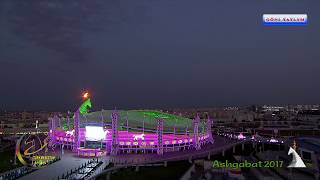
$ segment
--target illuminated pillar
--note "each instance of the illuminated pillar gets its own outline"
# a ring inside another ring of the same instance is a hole
[[[193,137],[194,135],[193,140],[193,145],[197,150],[201,149],[201,147],[199,141],[199,128],[200,118],[198,114],[196,117],[196,118],[193,119]]]
[[[56,115],[55,114],[53,118],[51,118],[51,129],[50,128],[49,133],[50,131],[51,130],[52,130],[51,133],[50,132],[51,135],[52,141],[54,139],[53,134],[54,136],[54,131],[56,130],[57,126],[58,116]]]
[[[127,132],[129,132],[129,128],[128,123],[129,123],[128,120],[128,112],[127,110],[126,117],[126,124]]]
[[[51,132],[53,132],[55,128],[55,125],[54,120],[56,119],[53,118],[49,118],[49,122],[50,120],[49,125],[49,132],[53,131]]]
[[[211,144],[212,143],[214,142],[212,135],[212,121],[209,116],[208,116],[206,124],[206,129],[208,137],[209,135],[208,140]]]
[[[49,130],[48,134],[50,138],[49,142],[49,146],[53,147],[55,143],[56,140],[54,136],[55,124],[55,118],[50,117],[49,119],[48,117],[49,123]]]
[[[48,121],[48,135],[51,136],[52,128],[52,120],[49,116]]]
[[[56,117],[58,121],[58,127],[61,128],[61,120],[57,115]]]
[[[157,120],[157,132],[158,138],[157,153],[159,155],[163,155],[163,144],[162,140],[163,136],[163,119],[159,118]]]
[[[70,126],[70,118],[72,115],[73,114],[69,111],[67,111],[67,121],[68,129],[69,131],[71,127]]]
[[[101,119],[101,126],[103,129],[103,131],[105,131],[104,124],[103,110],[103,108],[100,113]],[[103,140],[101,140],[100,143],[100,149],[102,149],[103,145]],[[105,141],[107,138],[107,133],[105,136]]]
[[[102,114],[103,110],[102,109],[100,114],[101,118],[101,125],[103,128],[104,130],[104,121],[103,112]]]
[[[80,139],[79,132],[80,124],[79,126],[80,117],[80,113],[79,109],[75,112],[74,117],[74,131],[75,129],[74,136],[74,145],[73,149],[74,153],[76,151],[78,151],[78,149],[80,146]]]
[[[145,123],[145,117],[144,115],[143,124],[143,133],[144,135]]]
[[[112,140],[111,155],[116,155],[118,150],[118,141],[117,143],[118,137],[118,118],[119,116],[116,110],[111,114],[112,122]]]
[[[53,127],[55,130],[58,126],[59,128],[59,122],[58,121],[59,119],[57,115],[54,115],[53,119],[54,119],[53,123]]]

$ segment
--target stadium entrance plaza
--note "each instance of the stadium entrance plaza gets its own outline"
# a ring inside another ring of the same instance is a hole
[[[41,168],[19,179],[23,180],[27,180],[46,179],[57,179],[57,177],[63,175],[61,174],[65,174],[72,169],[78,168],[78,167],[87,162],[91,159],[89,158],[85,158],[77,157],[74,153],[67,151],[66,150],[62,156],[61,155],[61,160],[47,166],[48,167]],[[105,158],[104,162],[108,162],[107,157],[103,157]]]
[[[92,159],[90,158],[85,158],[79,157],[74,153],[69,150],[65,150],[63,155],[61,156],[61,160],[47,166],[48,167],[41,168],[19,179],[25,180],[44,179],[57,179],[58,175],[60,178],[62,174],[65,174],[71,170],[77,168]],[[225,139],[227,138],[217,136],[215,139],[215,143],[207,146],[207,147],[198,151],[194,150],[190,150],[182,152],[176,152],[166,153],[166,155],[162,156],[164,158],[160,158],[155,154],[133,154],[119,155],[118,160],[126,161],[130,159],[137,159],[144,155],[146,162],[150,158],[154,159],[154,157],[158,157],[158,161],[166,161],[182,159],[188,159],[189,155],[200,153],[209,153],[209,149],[214,151],[216,149],[215,153],[219,153],[223,151],[222,147],[228,144],[236,142],[235,140]],[[105,167],[109,164],[110,160],[110,156],[103,156],[98,158],[104,162],[103,167]]]

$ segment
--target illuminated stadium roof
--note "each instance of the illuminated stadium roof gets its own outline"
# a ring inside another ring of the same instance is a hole
[[[129,126],[131,128],[142,128],[144,120],[144,125],[145,129],[156,129],[156,119],[159,118],[164,119],[164,127],[165,131],[173,131],[173,127],[176,126],[176,132],[184,132],[187,127],[190,131],[192,128],[192,119],[187,118],[167,113],[159,111],[151,110],[118,110],[119,116],[119,128],[123,128],[126,127],[126,118],[128,118]],[[111,114],[114,110],[103,110],[101,111],[92,112],[85,114],[80,115],[80,126],[83,126],[87,124],[101,124],[103,118],[104,124],[111,124]],[[200,129],[204,128],[203,124],[200,124]],[[66,121],[63,121],[64,127],[66,127]],[[73,124],[71,121],[74,121],[70,119],[70,123]]]

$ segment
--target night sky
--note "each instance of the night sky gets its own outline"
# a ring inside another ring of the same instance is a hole
[[[81,103],[80,92],[86,88],[91,92],[94,109],[127,108],[197,107],[262,104],[311,104],[320,102],[320,0],[314,0],[143,0],[29,0],[0,0],[0,109],[15,110],[72,110]],[[266,27],[262,25],[262,13],[308,13],[309,25],[305,27]]]

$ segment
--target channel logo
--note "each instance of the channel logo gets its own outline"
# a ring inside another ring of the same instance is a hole
[[[308,21],[307,14],[263,14],[263,21],[264,25],[271,26],[281,25],[285,26],[290,25],[302,26],[307,25]]]
[[[306,166],[302,159],[299,155],[295,150],[294,148],[290,147],[288,153],[288,155],[292,154],[292,159],[291,163],[286,167],[290,168],[306,168]]]

